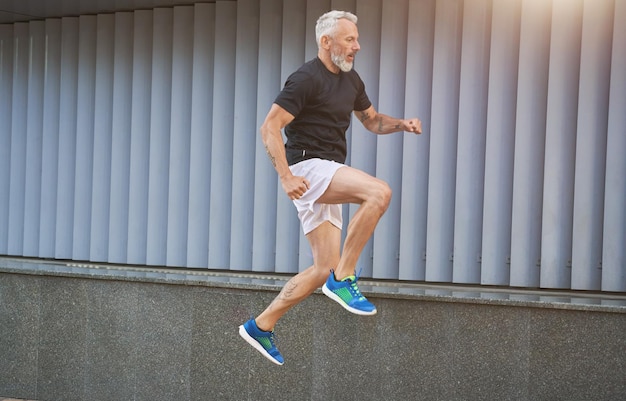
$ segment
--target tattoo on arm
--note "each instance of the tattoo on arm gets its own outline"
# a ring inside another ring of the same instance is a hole
[[[358,112],[358,116],[361,122],[363,123],[370,118],[369,114],[365,111],[360,111],[362,112]]]
[[[266,152],[273,166],[276,167],[276,162],[275,158],[270,151],[267,145],[265,145]]]
[[[383,119],[384,118],[380,117],[378,119],[378,130],[381,134],[383,131]]]

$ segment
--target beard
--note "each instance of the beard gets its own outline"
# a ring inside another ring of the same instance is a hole
[[[331,52],[331,61],[344,72],[350,72],[353,67],[353,62],[348,62],[345,57],[345,55],[339,54],[337,54],[333,52]]]

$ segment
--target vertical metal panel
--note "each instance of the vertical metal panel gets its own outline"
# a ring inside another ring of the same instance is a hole
[[[93,158],[94,146],[94,118],[96,58],[97,16],[80,16],[79,23],[78,78],[76,144],[76,159],[74,203],[74,221],[72,258],[78,260],[89,260],[90,252],[91,213],[92,205]]]
[[[62,23],[60,19],[49,19],[45,21],[46,38],[44,82],[43,107],[43,113],[41,175],[40,236],[38,255],[45,257],[54,256],[55,246],[58,175],[59,157],[59,109],[61,62],[61,33]]]
[[[378,224],[374,238],[373,276],[384,278],[397,278],[399,269],[400,213],[402,158],[403,133],[397,133],[392,135],[378,136],[377,141],[376,170],[377,177],[387,182],[392,190],[393,195],[388,209]],[[406,43],[408,19],[408,2],[404,0],[395,0],[382,3],[381,41],[389,44],[381,48],[380,66],[379,97],[378,111],[388,115],[402,118],[404,113],[405,81],[394,77],[406,77]]]
[[[420,136],[404,135],[403,154],[400,235],[400,252],[399,279],[408,280],[425,280],[425,270],[426,237],[429,147],[431,134],[430,125],[433,65],[435,14],[435,0],[409,2],[408,21],[407,64],[405,106],[404,116],[409,117],[417,117],[421,119],[423,132]]]
[[[254,270],[265,271],[272,271],[272,260],[275,252],[275,270],[284,273],[296,273],[298,269],[300,234],[301,230],[295,208],[278,182],[276,172],[268,159],[260,136],[257,130],[257,143],[255,177],[254,230],[253,258],[252,265]],[[301,65],[304,60],[306,18],[306,0],[283,1],[281,32],[274,32],[273,40],[281,40],[281,47],[270,50],[260,50],[259,74],[264,74],[264,79],[259,79],[257,110],[257,126],[260,127],[276,96],[289,75]],[[274,227],[276,234],[264,237],[264,232],[273,232]],[[270,41],[261,41],[261,49],[265,48],[264,44],[274,42]],[[261,22],[261,33],[268,29]],[[268,72],[272,72],[271,78],[267,76]]]
[[[8,246],[8,236],[10,187],[11,145],[12,78],[13,72],[12,68],[13,58],[13,25],[0,25],[0,139],[0,254],[6,254]]]
[[[116,263],[126,263],[128,247],[129,189],[130,167],[132,99],[133,45],[133,21],[133,14],[128,12],[120,12],[115,14],[113,81],[112,129],[111,136],[112,145],[111,162],[109,235],[108,242],[108,261]]]
[[[146,255],[148,243],[148,182],[150,143],[151,96],[152,76],[152,51],[153,11],[134,11],[133,22],[133,46],[132,87],[130,141],[130,168],[128,202],[128,244],[127,259],[128,263],[146,263]]]
[[[61,49],[60,94],[59,103],[59,141],[57,201],[54,257],[61,259],[68,259],[72,258],[74,217],[74,205],[76,154],[76,132],[77,128],[78,46],[79,19],[72,17],[62,18]]]
[[[195,4],[194,9],[193,68],[193,76],[191,114],[190,159],[189,184],[189,213],[187,255],[187,266],[192,267],[207,267],[208,259],[209,215],[210,189],[210,157],[212,132],[211,127],[213,104],[213,81],[214,59],[213,61],[215,30],[214,24],[215,18],[215,4]]]
[[[608,115],[607,149],[606,164],[604,218],[601,290],[626,292],[626,206],[626,181],[625,177],[626,167],[626,93],[626,39],[623,29],[626,25],[626,1],[616,1],[613,27],[612,50]]]
[[[115,14],[99,14],[97,18],[97,27],[95,81],[94,120],[92,196],[90,251],[90,260],[97,261],[108,261],[110,205],[111,173],[113,90],[113,63],[115,31]]]
[[[484,205],[483,229],[481,234],[483,242],[481,254],[481,283],[495,285],[507,285],[509,280],[509,266],[506,261],[510,257],[511,245],[511,219],[515,129],[515,111],[518,63],[520,19],[520,1],[512,1],[506,3],[498,2],[494,4],[491,40],[491,53],[488,100],[488,111],[486,133]]]
[[[153,37],[150,126],[149,149],[149,171],[147,235],[147,265],[164,265],[166,261],[167,244],[168,200],[168,193],[169,183],[168,179],[169,163],[171,111],[172,71],[173,9],[160,8],[153,10]]]
[[[255,157],[257,131],[256,127],[256,93],[258,73],[259,41],[249,40],[259,36],[260,8],[257,0],[240,0],[237,4],[237,34],[234,100],[235,105],[233,127],[232,201],[230,262],[230,268],[236,270],[249,270],[252,264],[253,224],[254,196],[253,198]]]
[[[29,22],[30,38],[30,54],[28,80],[26,158],[24,206],[24,239],[22,256],[37,256],[39,252],[39,241],[41,190],[42,144],[43,116],[43,98],[45,63],[45,22],[41,21]]]
[[[461,45],[462,9],[463,2],[454,0],[437,2],[435,24],[435,38],[432,111],[431,116],[431,131],[438,133],[431,136],[428,196],[427,240],[426,280],[451,282],[452,278],[452,263],[450,259],[453,251],[453,239],[456,159],[457,151],[460,64]]]
[[[269,160],[259,133],[259,129],[277,94],[281,87],[281,47],[282,34],[285,24],[297,24],[298,20],[290,16],[288,9],[303,6],[302,2],[284,3],[285,11],[281,1],[261,1],[259,11],[258,70],[254,73],[256,77],[256,104],[254,128],[249,134],[251,142],[254,146],[254,171],[252,175],[254,180],[252,214],[252,259],[250,265],[246,270],[292,272],[297,270],[297,259],[292,258],[297,255],[297,243],[291,245],[298,237],[298,232],[279,234],[279,226],[277,215],[287,215],[292,209],[291,203],[287,198],[284,210],[277,209],[276,205],[281,199],[281,190],[277,191],[276,172]],[[281,234],[284,240],[277,246],[276,238]],[[292,16],[302,16],[299,9]],[[294,40],[294,34],[284,39]]]
[[[147,256],[148,199],[151,104],[152,63],[153,23],[153,11],[135,11],[133,23],[133,50],[130,149],[129,203],[128,218],[128,239],[127,262],[133,264],[146,264]]]
[[[453,281],[460,283],[479,283],[481,274],[480,265],[483,197],[485,170],[485,154],[487,115],[487,95],[489,79],[489,73],[492,9],[490,0],[478,0],[464,3],[463,35],[460,77],[457,157],[454,223]]]
[[[551,3],[543,0],[523,0],[522,5],[520,27],[519,58],[515,132],[515,143],[512,212],[510,284],[514,286],[539,287],[539,269],[538,264],[541,253],[541,232],[543,185],[543,172],[545,141],[547,97],[550,43],[551,11]]]
[[[9,192],[8,253],[12,255],[23,255],[24,228],[24,212],[26,167],[27,129],[28,83],[29,59],[29,25],[25,23],[19,23],[14,25],[13,60],[13,86],[12,95],[11,138],[10,179]]]
[[[186,266],[187,242],[189,211],[189,183],[191,124],[192,79],[193,63],[193,39],[194,11],[193,7],[174,7],[172,70],[172,88],[171,111],[169,176],[168,222],[167,227],[167,255],[166,264],[172,266]]]
[[[232,126],[234,117],[235,57],[234,49],[236,45],[236,25],[231,22],[236,20],[237,6],[236,2],[217,2],[216,7],[216,31],[215,58],[216,62],[214,73],[214,95],[212,128],[213,132],[211,154],[211,180],[209,250],[208,263],[210,268],[229,268],[230,246],[232,190],[232,173],[233,151]]]
[[[553,11],[548,94],[543,211],[542,230],[541,287],[566,288],[570,285],[571,271],[569,266],[572,249],[572,225],[575,142],[580,56],[580,45],[582,18],[582,1],[554,0]]]
[[[600,290],[601,284],[602,235],[604,199],[604,185],[607,137],[609,86],[607,78],[610,74],[611,62],[611,41],[613,34],[613,21],[614,5],[612,1],[596,2],[585,0],[583,18],[580,75],[580,92],[578,108],[578,123],[576,141],[576,160],[574,194],[572,269],[571,289]]]
[[[359,41],[361,48],[356,57],[354,67],[364,82],[366,91],[373,105],[378,109],[380,84],[378,84],[381,65],[380,61],[381,47],[380,49],[382,24],[382,3],[377,0],[358,0],[356,6],[356,13],[358,17]],[[367,130],[357,118],[353,116],[352,121],[352,132],[350,148],[350,165],[372,175],[376,175],[377,136]],[[361,270],[362,276],[373,277],[373,239],[370,239],[365,246],[357,263],[357,270]],[[350,204],[348,214],[344,214],[344,221],[349,221],[358,209],[360,205]]]

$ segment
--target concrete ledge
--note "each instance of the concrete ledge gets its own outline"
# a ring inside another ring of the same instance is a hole
[[[421,284],[405,282],[391,282],[362,279],[358,282],[361,289],[366,295],[381,298],[444,302],[458,302],[470,304],[481,304],[559,309],[621,313],[626,314],[626,294],[565,291],[531,290],[480,286]],[[112,280],[165,284],[201,286],[224,288],[269,291],[279,291],[290,276],[275,274],[167,268],[144,266],[127,266],[17,258],[0,257],[0,272],[20,274]],[[321,294],[320,289],[316,293]]]
[[[151,268],[71,264],[0,257],[0,395],[35,400],[242,400],[246,399],[383,400],[626,400],[626,296],[620,294],[565,293],[369,282],[361,288],[377,305],[380,313],[373,318],[350,315],[322,295],[315,294],[287,314],[277,328],[280,348],[287,361],[283,367],[273,366],[237,336],[237,326],[268,304],[285,281],[285,277]]]

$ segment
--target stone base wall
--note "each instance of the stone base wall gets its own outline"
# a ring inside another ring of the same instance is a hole
[[[620,296],[610,302],[592,302],[586,305],[539,301],[517,301],[511,296],[478,297],[451,291],[442,297],[419,287],[394,288],[363,285],[366,293],[380,311],[375,317],[362,317],[350,314],[318,292],[291,310],[277,325],[278,346],[287,361],[282,367],[271,364],[238,336],[237,326],[258,312],[274,298],[283,281],[232,276],[226,278],[166,271],[142,273],[141,269],[128,269],[68,268],[33,269],[4,263],[0,268],[0,396],[44,401],[101,400],[183,401],[188,400],[427,400],[626,400],[626,309]]]

